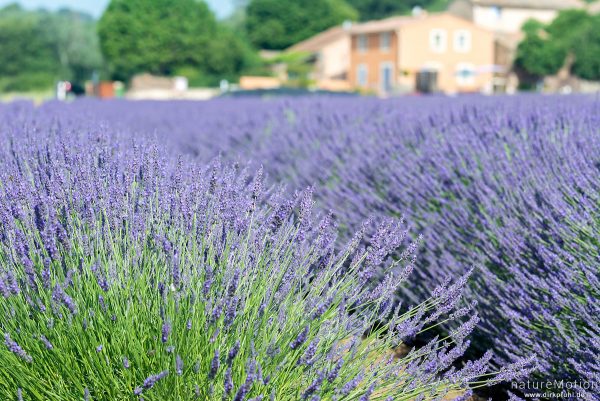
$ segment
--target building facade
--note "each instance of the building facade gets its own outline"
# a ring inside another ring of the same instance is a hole
[[[586,4],[580,0],[454,0],[449,6],[448,11],[453,14],[472,21],[477,25],[496,32],[508,34],[520,33],[522,27],[525,22],[530,19],[534,19],[544,23],[549,23],[556,17],[559,11],[571,8],[583,8]]]
[[[525,22],[531,19],[537,20],[543,23],[549,23],[556,17],[561,10],[573,8],[583,8],[586,4],[580,0],[453,0],[448,9],[449,13],[471,21],[476,25],[494,32],[496,43],[495,57],[494,64],[499,67],[494,77],[494,91],[511,93],[516,91],[520,80],[518,72],[513,69],[513,65],[518,45],[523,38],[522,27]]]
[[[472,92],[491,92],[494,67],[494,37],[492,32],[477,26],[471,22],[448,13],[432,14],[422,13],[418,15],[396,17],[356,25],[352,28],[349,79],[351,86],[359,89],[384,95],[388,94],[414,92],[440,92],[449,93]]]
[[[334,90],[348,90],[348,73],[350,66],[350,35],[351,23],[343,24],[345,25],[333,27],[308,39],[298,43],[286,50],[288,52],[300,52],[309,54],[312,65],[312,71],[310,77],[318,88]]]

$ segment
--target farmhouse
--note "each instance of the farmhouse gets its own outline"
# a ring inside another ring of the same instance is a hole
[[[455,93],[460,92],[491,92],[494,70],[494,36],[492,32],[476,25],[472,22],[448,13],[428,14],[424,12],[418,12],[410,16],[401,16],[363,23],[353,26],[351,32],[351,43],[349,81],[353,87],[383,95],[415,91]]]

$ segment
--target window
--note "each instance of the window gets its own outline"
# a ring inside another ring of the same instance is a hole
[[[459,86],[466,86],[473,85],[475,80],[475,70],[473,64],[467,63],[458,63],[456,67],[456,81]]]
[[[497,20],[501,18],[502,14],[502,8],[499,6],[493,6],[491,7],[492,13]]]
[[[357,36],[357,47],[359,52],[366,52],[368,47],[368,39],[367,35],[363,34]]]
[[[379,38],[380,44],[380,50],[386,52],[390,51],[391,45],[391,33],[389,32],[385,32],[381,33]]]
[[[442,53],[446,51],[447,43],[447,38],[446,31],[441,29],[433,29],[430,33],[430,47],[432,51],[438,53]]]
[[[366,87],[368,83],[368,70],[366,65],[364,64],[359,64],[357,70],[357,82],[359,87]]]
[[[381,90],[385,93],[390,93],[393,88],[393,63],[389,62],[383,62],[380,66],[380,78]]]
[[[454,34],[454,49],[456,52],[465,53],[469,52],[471,49],[471,35],[470,31],[466,30],[457,30]]]

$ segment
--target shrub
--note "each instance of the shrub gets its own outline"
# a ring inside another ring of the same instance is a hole
[[[492,346],[501,361],[537,354],[540,362],[539,379],[587,380],[598,388],[600,371],[597,358],[600,353],[600,299],[598,245],[600,213],[598,102],[587,97],[541,98],[525,96],[505,99],[464,99],[451,106],[443,99],[406,102],[402,113],[397,112],[398,103],[350,104],[347,112],[332,111],[323,103],[305,103],[291,108],[296,117],[293,124],[285,123],[283,115],[274,129],[280,136],[273,159],[282,161],[275,173],[279,177],[293,177],[297,185],[313,181],[315,176],[328,188],[319,199],[324,208],[333,208],[343,221],[355,222],[370,214],[391,215],[406,214],[426,240],[416,273],[419,285],[406,288],[404,297],[419,299],[426,287],[440,282],[449,271],[457,274],[473,265],[478,267],[468,293],[477,301],[482,321],[476,340],[481,348]],[[594,389],[586,391],[588,399],[597,399]],[[290,126],[288,133],[281,134],[286,124]]]
[[[578,380],[584,377],[597,382],[600,371],[596,357],[599,353],[598,223],[600,190],[597,177],[600,160],[598,101],[586,96],[556,97],[517,96],[504,98],[467,97],[454,99],[438,98],[388,100],[319,98],[270,101],[215,101],[200,105],[180,103],[128,105],[128,117],[122,117],[118,103],[97,108],[95,103],[73,105],[75,111],[96,108],[93,113],[145,136],[158,135],[166,145],[206,159],[220,153],[232,160],[240,156],[265,162],[266,171],[277,180],[288,183],[292,188],[317,185],[316,201],[323,210],[332,209],[342,224],[342,238],[348,238],[370,214],[397,217],[404,214],[424,240],[412,285],[401,288],[402,299],[420,302],[427,297],[429,289],[443,281],[449,273],[457,277],[475,265],[476,269],[468,294],[478,301],[478,311],[482,319],[475,345],[484,350],[491,345],[500,360],[512,360],[536,354],[542,366],[537,378]],[[173,121],[189,121],[172,136]]]
[[[400,221],[386,219],[374,229],[366,249],[359,245],[370,228],[368,223],[339,251],[334,251],[335,229],[331,216],[326,214],[317,221],[312,217],[312,192],[309,188],[288,200],[278,188],[266,188],[260,171],[253,178],[237,166],[222,166],[218,160],[207,167],[187,159],[167,156],[153,142],[133,142],[128,134],[84,133],[74,122],[55,130],[37,130],[30,114],[12,110],[10,124],[18,132],[1,137],[0,252],[0,324],[4,345],[0,347],[0,373],[0,394],[3,399],[63,400],[68,399],[104,400],[273,399],[395,399],[432,398],[459,389],[487,384],[486,376],[502,381],[527,372],[523,362],[506,368],[495,377],[486,371],[492,353],[458,368],[451,366],[470,344],[466,338],[478,320],[470,305],[460,304],[460,294],[467,277],[438,286],[426,301],[408,311],[393,307],[393,295],[414,267],[416,243],[405,244],[406,229]],[[390,351],[405,340],[446,319],[456,323],[448,337],[437,338],[397,360]],[[375,272],[384,267],[384,279],[374,281]],[[387,256],[401,248],[400,259]]]

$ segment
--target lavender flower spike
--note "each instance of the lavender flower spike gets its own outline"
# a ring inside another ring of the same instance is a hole
[[[292,341],[289,345],[292,350],[294,350],[301,346],[306,340],[309,332],[309,326],[305,326],[305,327],[301,333],[297,336],[295,340]]]
[[[23,360],[28,363],[32,363],[33,360],[31,356],[26,353],[15,341],[11,339],[10,335],[6,332],[4,336],[5,340],[5,344],[8,348],[10,352],[11,352]]]
[[[165,321],[162,327],[162,335],[161,339],[163,343],[167,343],[172,329],[170,323]]]
[[[165,370],[155,375],[152,375],[145,379],[145,380],[142,386],[138,387],[134,390],[134,395],[138,395],[142,394],[142,392],[151,388],[159,381],[165,377],[169,374],[169,370]]]

